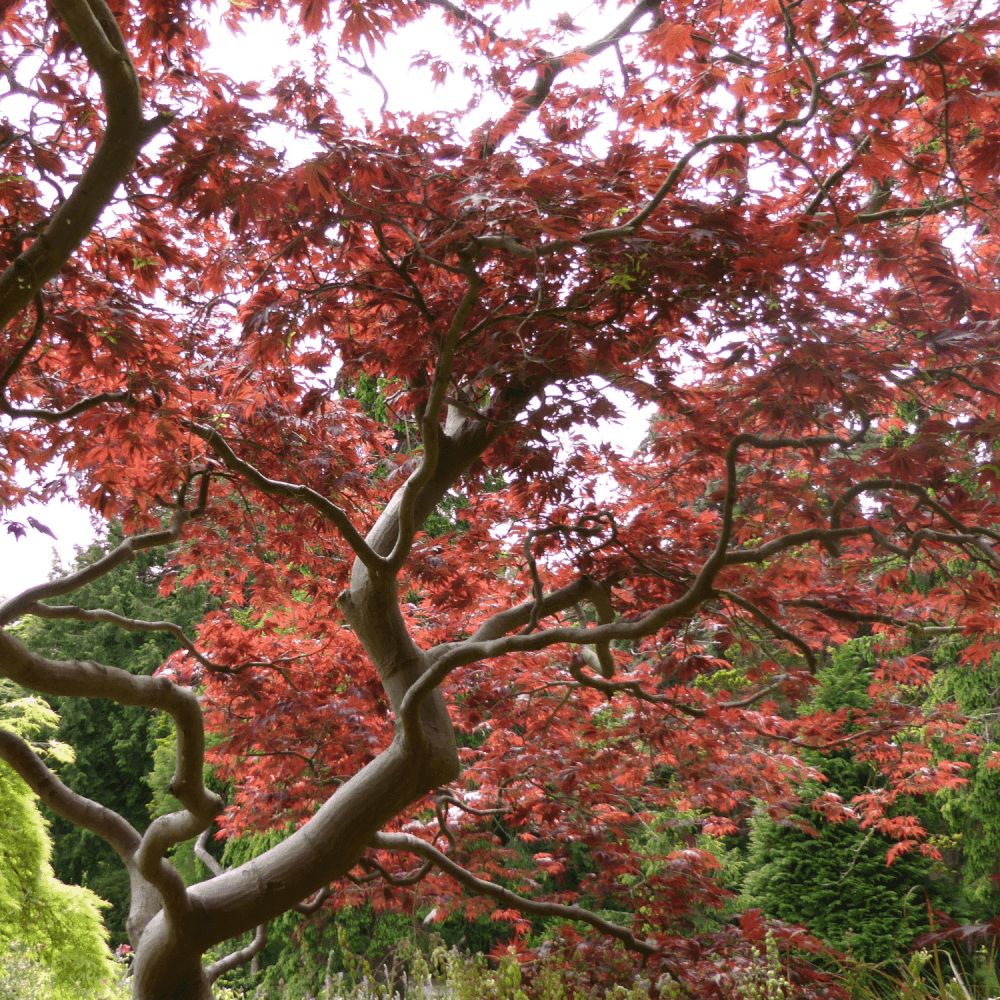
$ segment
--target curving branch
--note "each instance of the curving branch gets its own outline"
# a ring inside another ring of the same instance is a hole
[[[544,588],[532,550],[532,544],[536,538],[551,534],[590,537],[599,536],[605,523],[609,524],[611,529],[611,542],[617,539],[617,530],[611,514],[605,511],[595,515],[586,515],[572,525],[555,525],[527,532],[523,545],[523,550],[531,578],[533,599],[528,621],[522,630],[523,634],[529,634],[537,628],[544,599]],[[614,620],[614,613],[608,592],[602,585],[592,582],[588,596],[596,611],[599,623],[605,624]],[[594,651],[589,651],[596,661],[596,667],[604,677],[611,677],[614,672],[614,662],[607,643],[599,643]],[[586,627],[587,620],[577,601],[574,605],[580,627]],[[605,542],[588,547],[584,554],[591,554],[609,543]]]
[[[967,536],[977,536],[1000,543],[1000,531],[984,527],[967,525],[945,508],[941,503],[934,499],[926,488],[917,484],[889,478],[873,478],[857,483],[838,498],[831,509],[830,518],[831,528],[839,530],[844,513],[855,499],[863,493],[885,490],[894,490],[911,494],[919,498],[923,505],[940,516],[957,531]],[[951,541],[955,540],[956,536],[945,536],[927,529],[921,529],[926,537]],[[974,541],[974,538],[966,538],[962,541]]]
[[[457,794],[448,788],[443,794],[439,796],[440,800],[446,804],[454,806],[472,815],[483,816],[508,815],[512,810],[505,807],[490,808],[484,809],[470,806],[458,798]]]
[[[333,894],[329,887],[324,887],[307,900],[303,901],[291,907],[294,911],[307,916],[316,913],[327,899]]]
[[[407,691],[399,711],[402,727],[417,727],[420,704],[454,669],[480,660],[517,652],[532,652],[562,643],[589,645],[605,644],[611,641],[643,638],[654,634],[670,622],[690,613],[713,594],[713,581],[724,566],[741,563],[761,561],[780,551],[814,540],[830,543],[837,538],[873,533],[870,526],[842,529],[810,529],[781,536],[753,549],[729,550],[738,489],[737,458],[740,447],[749,446],[763,450],[824,448],[834,446],[846,449],[859,441],[867,431],[867,421],[860,431],[847,438],[835,434],[803,437],[768,437],[747,433],[740,434],[732,439],[725,453],[726,483],[720,528],[713,550],[684,594],[673,601],[653,609],[633,621],[600,624],[593,628],[556,627],[534,633],[511,636],[496,635],[498,629],[518,620],[526,609],[525,621],[530,622],[538,599],[489,619],[470,639],[437,646],[428,651],[429,668]],[[558,591],[560,602],[572,592],[572,586]],[[571,607],[574,601],[567,601],[562,607]]]
[[[592,688],[605,694],[610,699],[617,693],[628,693],[640,700],[659,705],[665,704],[692,718],[704,718],[708,713],[703,709],[677,701],[672,696],[665,694],[652,694],[644,690],[638,681],[619,681],[615,682],[585,674],[579,662],[571,659],[568,669],[579,686]]]
[[[105,0],[53,0],[52,6],[99,77],[106,110],[107,125],[99,146],[70,195],[60,204],[36,239],[10,263],[0,276],[0,329],[10,322],[60,270],[97,223],[98,218],[132,168],[140,150],[173,116],[161,114],[150,120],[143,119],[141,86],[118,25]]]
[[[27,608],[47,598],[57,597],[71,592],[86,584],[103,576],[123,562],[134,560],[136,552],[149,548],[171,544],[179,539],[183,528],[188,521],[203,514],[206,507],[210,477],[207,471],[200,472],[201,481],[197,506],[190,510],[185,509],[184,502],[190,482],[181,489],[177,505],[169,528],[130,537],[125,539],[109,553],[84,568],[53,581],[31,587],[0,605],[0,627],[5,626],[26,612]]]
[[[424,699],[456,668],[482,660],[517,652],[533,652],[563,643],[594,645],[618,639],[638,639],[654,634],[670,622],[690,614],[710,595],[714,572],[698,580],[677,600],[653,609],[634,621],[619,621],[591,628],[555,627],[530,634],[520,634],[481,641],[466,640],[441,644],[428,651],[428,658],[432,665],[410,688],[403,700],[399,713],[404,727],[417,724],[417,714]]]
[[[62,818],[101,837],[114,849],[127,869],[130,878],[132,899],[127,923],[130,938],[136,943],[151,918],[165,905],[171,913],[182,914],[187,911],[185,886],[177,870],[163,856],[140,872],[137,862],[137,856],[142,840],[140,834],[118,813],[71,790],[51,771],[27,743],[15,734],[0,727],[0,758],[18,774],[45,805]]]
[[[531,617],[533,609],[537,608],[537,616],[539,620],[566,610],[580,602],[591,598],[593,588],[597,582],[584,576],[570,584],[543,596],[541,602],[529,601],[496,613],[484,621],[471,636],[469,641],[480,642],[499,638],[526,625]]]
[[[808,664],[810,674],[815,675],[817,667],[815,655],[807,643],[798,636],[787,630],[759,607],[747,599],[729,590],[718,590],[716,595],[746,610],[778,638],[797,647]]]
[[[103,609],[86,609],[73,605],[51,605],[36,603],[24,608],[22,614],[53,620],[71,619],[86,622],[100,622],[115,625],[127,631],[161,631],[172,635],[177,641],[192,657],[209,670],[236,675],[250,668],[266,668],[275,670],[287,678],[287,674],[280,665],[304,658],[310,654],[306,653],[283,657],[270,661],[248,661],[237,666],[224,665],[211,660],[198,650],[197,646],[176,623],[165,621],[150,621],[128,618]]]
[[[831,607],[818,600],[812,599],[796,599],[782,602],[787,606],[812,609],[835,621],[844,621],[862,624],[883,624],[901,628],[918,637],[927,637],[938,635],[959,634],[964,630],[959,626],[948,626],[936,624],[928,624],[886,614],[854,611],[849,609]]]
[[[407,875],[397,876],[390,872],[383,866],[373,859],[363,859],[360,863],[363,868],[370,869],[390,885],[396,887],[407,887],[416,884],[421,881],[429,874],[434,864],[430,861],[424,861],[419,868]]]
[[[620,940],[629,949],[648,956],[656,953],[658,949],[652,941],[639,939],[627,928],[607,920],[579,906],[545,902],[527,899],[493,883],[480,879],[428,843],[412,835],[399,833],[379,833],[371,841],[372,847],[395,851],[407,851],[422,857],[452,877],[470,891],[492,898],[499,903],[527,914],[539,916],[561,917],[567,920],[584,922],[599,931]]]
[[[266,922],[257,926],[252,941],[245,947],[227,955],[208,966],[205,970],[205,977],[210,984],[216,982],[220,976],[253,959],[266,945],[268,939]]]
[[[53,422],[69,419],[87,410],[108,402],[118,402],[132,399],[129,391],[103,392],[83,399],[61,410],[27,407],[13,407],[8,400],[6,393],[11,379],[18,371],[42,333],[45,317],[44,301],[40,292],[34,298],[36,318],[32,331],[0,377],[0,412],[12,418],[32,418]]]
[[[267,923],[261,923],[256,927],[253,939],[246,947],[237,950],[209,965],[205,971],[205,975],[209,982],[213,983],[223,974],[255,958],[267,943]],[[226,870],[207,849],[207,843],[211,827],[206,827],[197,838],[194,847],[194,852],[196,856],[214,876],[221,876]]]
[[[563,71],[618,45],[645,15],[653,13],[659,7],[659,0],[640,0],[622,21],[600,38],[585,46],[579,46],[560,56],[549,56],[536,65],[536,81],[527,94],[518,99],[511,110],[492,127],[488,126],[479,130],[480,149],[476,152],[482,158],[488,158],[494,153],[504,138],[532,112],[538,110],[546,100],[556,79]],[[461,18],[463,13],[451,10],[454,16]],[[446,10],[454,5],[448,4]]]
[[[193,850],[195,855],[210,872],[214,877],[223,874],[225,870],[219,862],[207,849],[207,842],[211,831],[211,827],[206,827],[200,834],[195,842]]]
[[[65,785],[48,767],[27,742],[17,735],[0,726],[0,758],[16,772],[48,808],[67,821],[97,835],[107,842],[124,862],[128,863],[139,847],[141,836],[121,815],[101,804],[78,794]]]
[[[283,497],[304,501],[333,523],[350,547],[372,574],[380,574],[387,569],[387,560],[373,551],[351,522],[345,510],[309,487],[268,478],[249,463],[239,458],[219,432],[212,427],[188,422],[189,429],[208,444],[229,470],[241,476],[257,489],[270,496]]]

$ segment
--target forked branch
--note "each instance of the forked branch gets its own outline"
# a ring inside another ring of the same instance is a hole
[[[16,772],[48,808],[67,821],[104,839],[125,863],[132,858],[140,843],[140,835],[122,816],[101,804],[78,794],[63,784],[25,740],[0,726],[0,758]]]
[[[155,886],[162,880],[161,864],[165,851],[171,846],[195,836],[210,824],[221,808],[220,799],[205,787],[202,772],[205,745],[202,713],[195,692],[175,685],[167,679],[136,675],[91,661],[59,661],[46,658],[29,650],[18,638],[0,630],[0,673],[26,689],[49,695],[90,698],[108,698],[124,705],[137,705],[167,712],[173,717],[177,733],[177,766],[169,788],[184,807],[184,811],[159,817],[149,827],[135,851],[135,864],[141,874]]]
[[[44,328],[45,310],[41,293],[35,295],[34,302],[36,316],[32,331],[0,377],[0,412],[12,418],[33,418],[52,423],[72,418],[89,409],[110,402],[121,402],[130,398],[130,392],[124,391],[99,393],[80,400],[61,410],[30,407],[13,407],[7,397],[7,391],[11,378],[16,374],[39,339]]]
[[[71,790],[52,772],[26,742],[12,733],[0,727],[0,758],[18,774],[45,805],[62,818],[101,837],[112,847],[130,871],[138,869],[137,856],[142,840],[139,833],[118,813]],[[141,869],[142,877],[156,889],[168,910],[179,915],[187,910],[187,901],[184,883],[176,869],[162,856]]]
[[[372,574],[380,574],[386,570],[388,561],[372,550],[350,520],[345,510],[309,487],[269,478],[249,463],[238,457],[220,433],[212,427],[191,423],[189,427],[192,432],[203,439],[229,470],[241,476],[262,493],[270,496],[291,498],[305,502],[333,523],[355,554]]]
[[[429,392],[420,420],[423,448],[420,464],[405,483],[400,497],[397,515],[398,531],[392,551],[386,561],[388,573],[396,575],[408,557],[414,536],[416,499],[437,469],[441,447],[440,413],[449,389],[456,347],[478,298],[483,282],[471,258],[463,263],[468,284],[440,348]]]

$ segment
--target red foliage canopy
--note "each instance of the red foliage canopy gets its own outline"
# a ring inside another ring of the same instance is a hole
[[[218,810],[200,787],[199,727],[182,720],[178,786],[192,797],[176,829],[121,847],[167,902],[155,921],[173,921],[193,952],[266,919],[333,879],[337,898],[400,866],[391,852],[421,852],[437,865],[420,892],[457,901],[456,864],[489,880],[506,864],[494,824],[539,848],[521,886],[570,906],[579,895],[559,888],[570,844],[585,843],[598,863],[587,897],[643,914],[617,937],[694,977],[701,966],[682,938],[692,912],[721,901],[710,854],[683,848],[641,875],[636,825],[663,809],[691,809],[706,832],[727,833],[756,802],[787,817],[806,768],[797,753],[851,742],[886,775],[885,789],[852,806],[829,794],[815,803],[832,820],[856,815],[915,846],[919,824],[886,812],[894,800],[962,782],[952,753],[976,748],[948,705],[921,716],[932,645],[941,634],[965,633],[970,668],[997,648],[998,480],[1000,17],[966,0],[937,4],[926,16],[855,0],[594,3],[589,26],[520,3],[434,0],[233,4],[225,20],[279,19],[304,35],[297,62],[269,85],[234,82],[205,67],[206,29],[185,0],[11,0],[3,6],[3,65],[18,114],[0,126],[0,256],[2,500],[7,505],[69,493],[134,533],[135,547],[177,540],[176,582],[209,584],[220,605],[160,676],[202,686],[208,727],[223,738],[209,756],[234,789],[221,821],[226,835],[294,821],[307,839],[332,837],[318,817],[345,816],[358,841],[252,898],[177,890],[149,857],[204,828]],[[393,114],[352,126],[335,96],[344,55],[359,59],[399,31],[451,34],[455,53],[426,52],[411,70],[465,91],[452,114]],[[796,713],[830,647],[872,631],[882,636],[870,711]],[[133,698],[111,670],[101,676],[2,647],[0,671],[35,689]],[[639,451],[594,442],[623,408],[654,404],[657,415]],[[162,997],[171,943],[143,931],[136,942],[140,987]],[[74,580],[28,591],[0,609],[4,624],[75,586]],[[396,749],[409,761],[404,793],[364,784],[397,766]],[[476,119],[479,102],[499,98],[507,109],[495,122]],[[140,697],[153,706],[178,688],[161,680]],[[209,933],[190,916],[189,900],[219,919]]]

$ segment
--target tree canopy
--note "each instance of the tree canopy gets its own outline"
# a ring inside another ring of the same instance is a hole
[[[997,652],[998,522],[1000,19],[994,6],[951,0],[919,14],[879,0],[592,3],[586,20],[513,0],[376,0],[233,3],[222,16],[234,28],[255,19],[290,25],[296,54],[273,82],[232,81],[211,68],[204,8],[182,0],[13,0],[5,6],[0,56],[15,114],[1,124],[0,499],[7,506],[65,495],[125,524],[121,544],[97,560],[0,606],[0,627],[31,615],[171,634],[181,647],[152,678],[88,658],[60,660],[0,630],[0,673],[31,692],[101,699],[169,714],[177,729],[176,810],[144,828],[60,782],[17,734],[0,730],[0,754],[58,815],[106,839],[129,874],[136,998],[205,1000],[211,982],[263,944],[202,964],[205,952],[286,912],[354,899],[427,899],[476,912],[469,892],[518,925],[531,916],[566,922],[562,940],[618,941],[698,995],[723,994],[766,930],[755,914],[705,930],[705,915],[730,905],[713,852],[684,838],[654,858],[635,834],[652,817],[683,813],[705,836],[732,833],[754,808],[783,824],[858,822],[892,842],[888,858],[934,848],[912,803],[963,783],[981,744],[953,703],[927,694],[944,643],[970,672]],[[455,40],[418,56],[412,69],[460,95],[448,113],[396,112],[355,125],[336,96],[345,62],[373,75],[366,59],[392,34]],[[194,629],[60,600],[146,549],[179,543],[161,590],[205,584],[218,602]],[[222,837],[290,825],[296,831],[254,859],[188,887],[164,855],[219,820]],[[799,712],[838,645],[871,634],[877,661],[863,699]],[[850,799],[814,788],[817,756],[846,747],[880,779]],[[646,443],[634,454],[594,436],[627,406],[657,408]],[[205,726],[218,738],[207,757],[233,790],[227,803],[204,786]],[[836,989],[803,958],[795,979],[804,997]],[[581,850],[590,870],[568,876]]]

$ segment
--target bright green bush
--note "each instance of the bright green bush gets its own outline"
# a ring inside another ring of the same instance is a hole
[[[52,844],[35,796],[21,778],[7,765],[0,762],[0,955],[5,956],[0,967],[0,996],[31,997],[27,984],[44,1000],[76,1000],[100,989],[115,973],[100,912],[106,904],[90,890],[61,883],[55,877],[51,864]],[[57,727],[58,717],[40,698],[23,698],[0,703],[0,726],[29,740]],[[37,750],[64,762],[70,758],[70,748],[52,741],[34,744]]]

